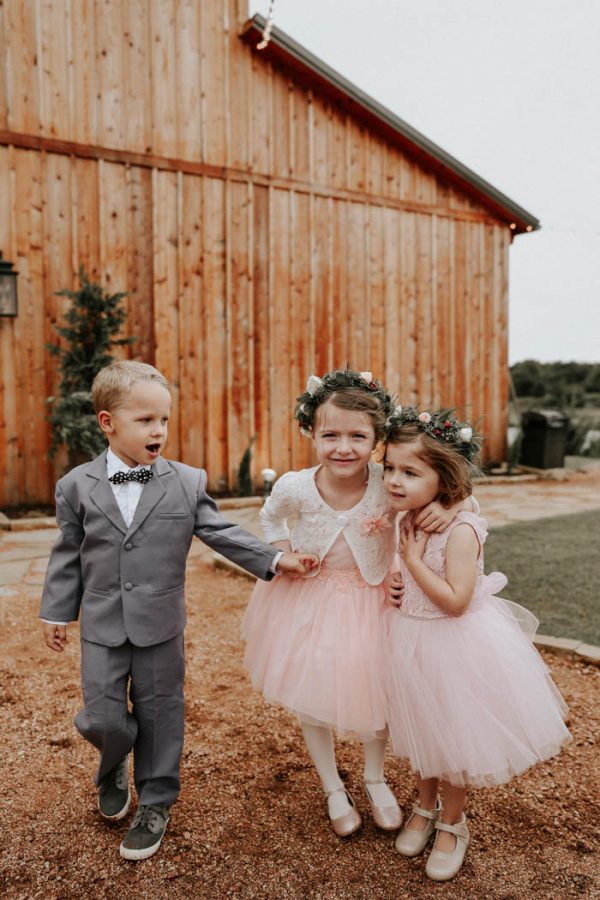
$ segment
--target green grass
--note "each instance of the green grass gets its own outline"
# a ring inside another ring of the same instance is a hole
[[[486,542],[485,569],[487,573],[497,570],[504,572],[510,582],[501,595],[528,608],[540,619],[539,633],[575,639],[600,646],[600,510],[583,513],[516,524],[493,530]]]

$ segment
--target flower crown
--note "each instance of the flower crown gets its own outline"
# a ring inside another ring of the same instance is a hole
[[[301,433],[305,436],[312,437],[312,429],[317,408],[332,394],[350,387],[359,388],[370,394],[378,400],[385,415],[389,417],[393,411],[394,407],[392,399],[380,382],[374,379],[371,372],[358,372],[347,368],[343,370],[336,370],[326,374],[321,378],[312,374],[308,379],[305,392],[297,398],[297,402],[294,414],[299,423]]]
[[[480,450],[481,444],[480,436],[474,434],[473,429],[468,423],[462,422],[451,414],[455,411],[451,409],[444,409],[431,413],[426,411],[420,412],[416,407],[408,406],[397,406],[387,419],[385,428],[387,441],[393,431],[405,425],[415,425],[424,433],[439,441],[451,444],[458,452],[470,462],[474,461]]]

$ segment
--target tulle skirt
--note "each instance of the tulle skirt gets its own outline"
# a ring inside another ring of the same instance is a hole
[[[357,568],[341,571],[323,567],[316,577],[296,580],[282,575],[269,582],[257,582],[242,623],[242,635],[247,643],[244,660],[254,688],[262,692],[266,700],[280,704],[297,715],[304,722],[332,727],[341,736],[367,740],[385,735],[385,717],[380,648],[380,633],[384,599],[383,588],[366,585]]]
[[[503,783],[540,761],[552,757],[571,739],[564,722],[566,706],[541,657],[522,631],[508,605],[500,598],[488,595],[462,616],[431,619],[412,618],[395,609],[386,609],[383,624],[383,652],[385,667],[387,717],[394,754],[408,760],[412,768],[423,778],[438,777],[457,786],[486,786]]]

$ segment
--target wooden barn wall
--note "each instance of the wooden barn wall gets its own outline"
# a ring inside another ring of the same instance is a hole
[[[162,368],[174,383],[174,411],[168,449],[171,456],[208,469],[212,489],[230,486],[249,439],[255,434],[254,474],[267,464],[281,471],[311,463],[310,443],[298,435],[290,410],[309,373],[347,364],[374,370],[404,402],[417,400],[425,405],[457,404],[482,423],[488,459],[503,458],[507,415],[507,315],[509,230],[488,211],[271,66],[239,40],[236,29],[245,16],[241,0],[80,0],[3,0],[0,13],[0,249],[19,269],[19,317],[0,320],[0,471],[7,474],[0,489],[0,505],[48,500],[62,461],[47,462],[48,429],[44,399],[58,387],[54,360],[45,349],[68,302],[54,292],[73,285],[81,263],[110,289],[128,291],[126,332],[138,338],[130,353]]]

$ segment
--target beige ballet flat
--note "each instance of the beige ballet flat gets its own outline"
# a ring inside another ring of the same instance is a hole
[[[351,835],[359,829],[362,823],[361,818],[350,795],[343,787],[342,788],[326,793],[326,798],[336,793],[341,792],[345,793],[351,808],[348,812],[335,819],[330,817],[330,822],[335,834],[339,837],[346,837]]]
[[[402,855],[406,857],[415,857],[421,854],[425,849],[434,831],[436,821],[441,813],[442,807],[439,798],[437,798],[435,807],[432,811],[419,806],[418,802],[414,803],[412,808],[412,812],[407,822],[398,835],[395,842],[395,848]],[[417,814],[428,820],[423,830],[416,830],[408,829],[408,825],[415,814]]]
[[[452,879],[460,871],[470,839],[469,832],[466,821],[466,817],[463,812],[462,819],[458,823],[451,825],[438,821],[434,825],[436,830],[448,832],[456,836],[456,846],[453,852],[449,853],[440,851],[433,848],[427,860],[425,871],[429,878],[436,881],[446,881]]]
[[[395,831],[402,825],[402,813],[396,801],[393,805],[384,807],[378,806],[374,802],[369,789],[369,785],[384,784],[387,782],[381,781],[365,781],[365,792],[370,803],[373,819],[377,827],[385,831]]]

